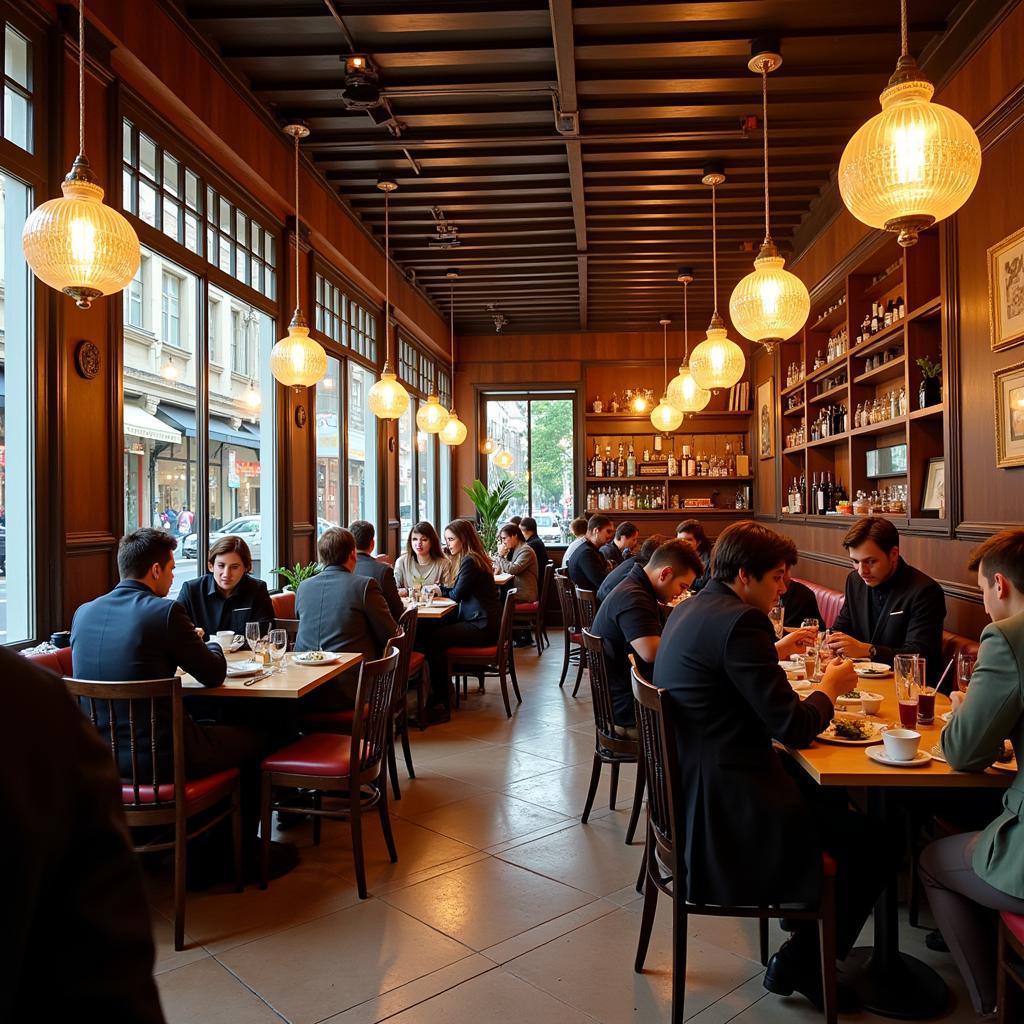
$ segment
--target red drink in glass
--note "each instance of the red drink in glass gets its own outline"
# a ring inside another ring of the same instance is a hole
[[[919,721],[923,724],[931,724],[934,720],[935,698],[935,689],[921,690],[918,695],[918,715]]]
[[[918,721],[918,713],[919,703],[917,698],[910,700],[898,700],[900,722],[902,727],[908,729],[915,729]]]

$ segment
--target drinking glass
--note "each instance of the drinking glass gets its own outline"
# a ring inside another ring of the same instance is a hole
[[[262,635],[261,624],[258,622],[247,622],[245,625],[245,635],[246,641],[252,652],[255,655],[261,654],[261,639]]]
[[[288,644],[288,635],[286,629],[272,629],[269,633],[269,645],[271,658],[277,672],[281,672],[281,664],[285,656]]]
[[[801,623],[801,628],[811,628],[815,630],[815,636],[811,642],[811,646],[817,646],[818,640],[818,632],[820,628],[820,621],[816,618],[804,618]]]
[[[769,619],[771,620],[775,633],[777,639],[782,639],[784,632],[784,611],[781,605],[775,604],[768,613]]]
[[[895,688],[899,707],[900,722],[904,728],[915,729],[918,721],[920,684],[924,679],[922,664],[923,660],[918,655],[900,654],[894,657]]]
[[[958,652],[956,670],[956,681],[959,692],[966,692],[970,683],[976,663],[977,658],[976,654],[964,651]]]

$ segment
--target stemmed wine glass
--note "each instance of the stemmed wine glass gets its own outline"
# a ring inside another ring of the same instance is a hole
[[[957,687],[960,692],[966,692],[970,683],[976,663],[977,657],[975,654],[964,651],[958,652],[956,670],[956,679]]]
[[[768,613],[769,619],[771,620],[777,640],[781,640],[784,634],[784,609],[779,603],[772,607]]]
[[[247,622],[245,625],[245,635],[246,641],[254,656],[261,659],[262,651],[262,632],[260,622]]]
[[[288,635],[286,629],[276,628],[269,631],[269,646],[271,658],[275,666],[274,672],[281,672],[281,664],[285,656],[288,644]]]

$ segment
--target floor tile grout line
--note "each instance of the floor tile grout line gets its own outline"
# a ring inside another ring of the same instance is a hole
[[[240,985],[251,993],[276,1016],[288,1024],[292,1024],[289,1018],[274,1007],[267,999],[254,989],[228,965],[219,960],[217,957],[213,957],[214,961],[234,978]]]

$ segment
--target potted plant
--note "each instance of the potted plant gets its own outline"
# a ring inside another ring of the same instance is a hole
[[[933,362],[927,355],[914,360],[923,375],[919,388],[919,408],[923,409],[942,402],[942,384],[941,380],[942,368],[940,361]]]
[[[320,573],[323,567],[316,561],[303,565],[297,562],[293,568],[281,567],[274,569],[274,573],[284,578],[286,582],[283,590],[295,592],[303,581]]]
[[[488,490],[482,481],[475,479],[472,485],[463,487],[464,492],[468,495],[477,510],[480,536],[485,550],[493,553],[496,549],[497,533],[498,527],[516,488],[515,482],[510,479],[501,480],[493,490]]]

